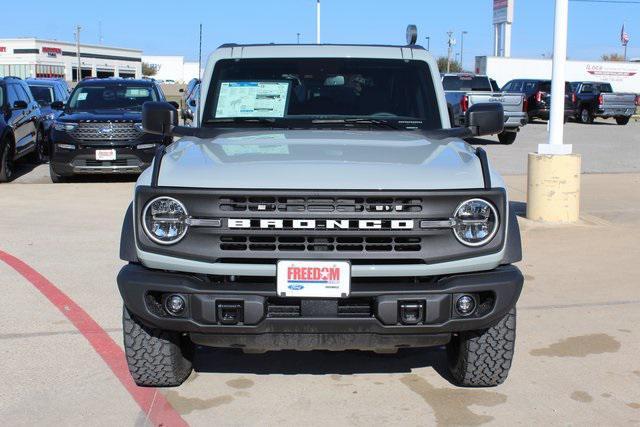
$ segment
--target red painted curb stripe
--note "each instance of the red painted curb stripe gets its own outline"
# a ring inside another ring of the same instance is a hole
[[[0,259],[19,273],[44,295],[78,330],[87,340],[104,361],[155,426],[189,426],[186,422],[157,389],[138,387],[133,381],[129,373],[123,350],[117,345],[104,329],[99,326],[95,320],[69,297],[43,276],[20,259],[0,250]]]

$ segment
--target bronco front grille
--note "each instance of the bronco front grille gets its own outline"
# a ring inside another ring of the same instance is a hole
[[[90,123],[81,123],[69,134],[75,139],[81,141],[127,141],[136,139],[143,133],[135,127],[136,123],[130,122],[92,122]]]
[[[337,212],[346,213],[356,213],[360,212],[367,213],[380,213],[397,212],[414,213],[422,211],[422,199],[402,197],[358,198],[308,197],[258,197],[254,196],[250,197],[239,196],[235,197],[221,197],[218,202],[220,210],[224,212],[243,212],[247,211],[264,212],[293,212],[300,213],[304,212],[325,213]]]
[[[220,237],[220,250],[225,251],[258,251],[267,252],[271,251],[294,252],[370,252],[374,253],[385,252],[419,252],[422,248],[422,237],[362,237],[304,236],[258,236],[224,235]]]

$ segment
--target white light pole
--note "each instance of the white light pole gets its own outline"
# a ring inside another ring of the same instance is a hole
[[[320,31],[321,25],[321,7],[320,0],[317,0],[316,5],[316,43],[319,44],[321,43],[321,35]]]
[[[552,76],[551,99],[551,106],[548,144],[539,144],[538,149],[538,153],[543,154],[570,154],[573,147],[569,144],[563,144],[564,129],[566,65],[567,49],[568,5],[568,0],[556,0],[555,12],[554,46]]]

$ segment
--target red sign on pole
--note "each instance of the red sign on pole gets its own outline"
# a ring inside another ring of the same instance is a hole
[[[6,52],[6,47],[2,46],[0,46],[0,52]]]

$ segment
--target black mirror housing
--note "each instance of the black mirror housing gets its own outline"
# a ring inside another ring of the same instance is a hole
[[[167,102],[145,102],[142,107],[142,123],[144,131],[147,133],[168,137],[172,136],[173,128],[178,125],[178,116],[177,109],[171,104]]]
[[[179,109],[180,107],[178,103],[174,101],[169,101],[168,103],[174,107],[175,109]]]
[[[18,110],[20,110],[28,108],[28,103],[22,100],[16,100],[13,105],[13,109]]]
[[[471,106],[466,113],[466,127],[469,129],[473,136],[482,136],[498,134],[502,132],[504,128],[504,110],[502,104],[488,103],[480,103]]]
[[[50,107],[55,110],[63,110],[65,105],[64,102],[60,101],[54,101],[54,102],[50,104]]]
[[[197,104],[195,100],[193,99],[189,101],[189,106],[192,107],[196,107]]]

